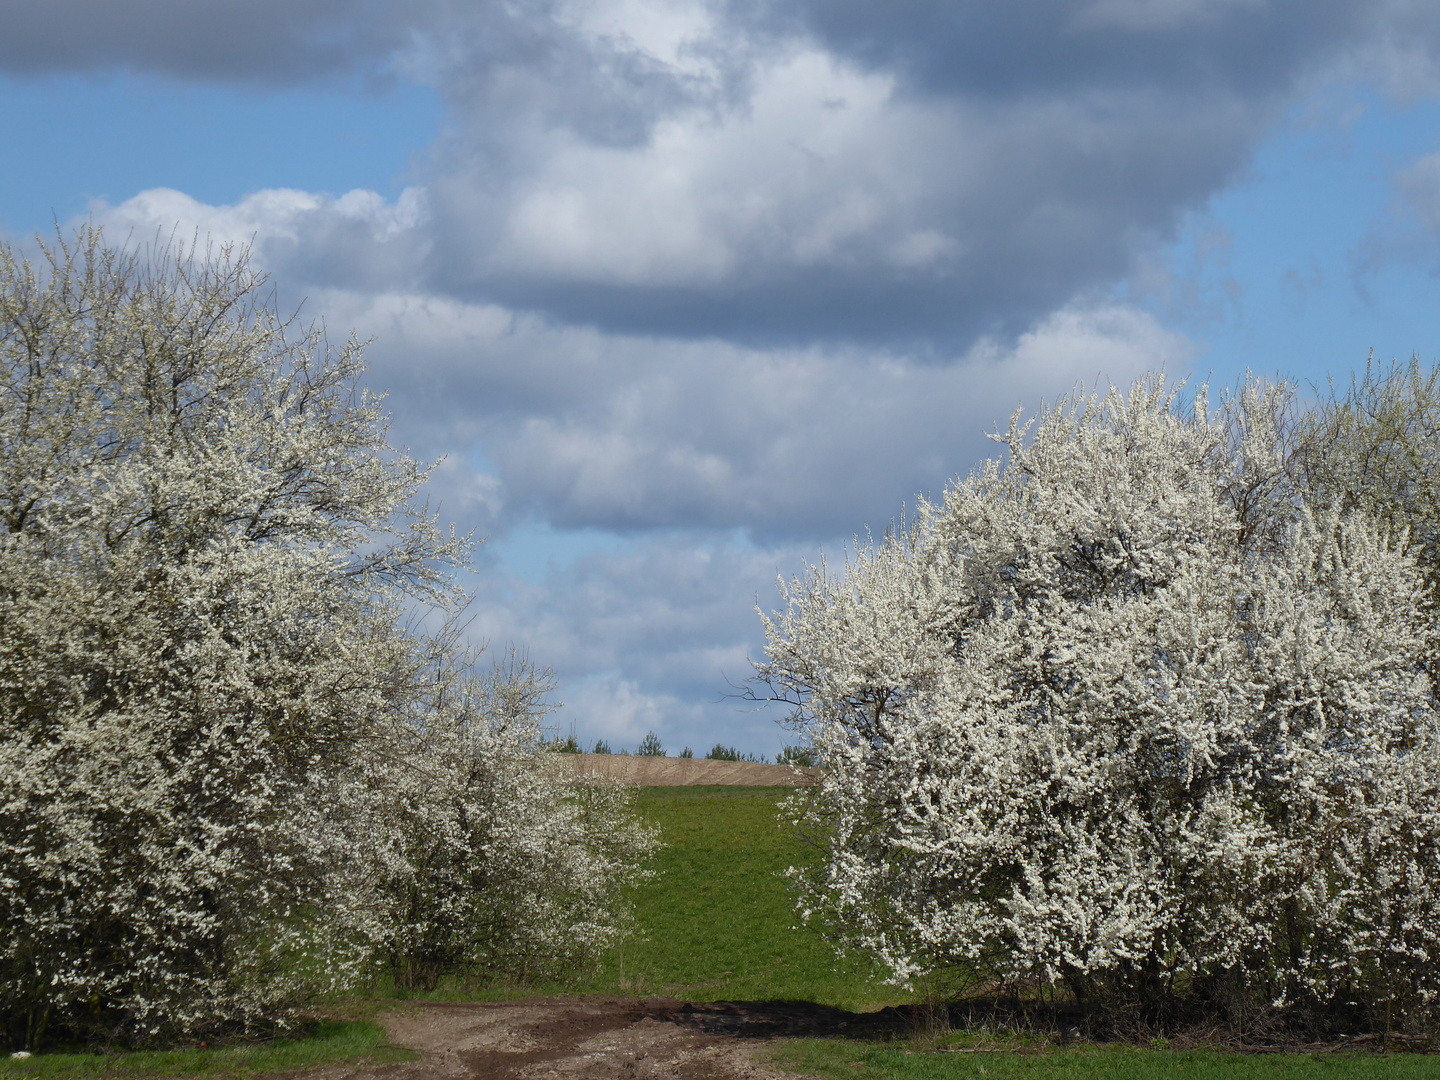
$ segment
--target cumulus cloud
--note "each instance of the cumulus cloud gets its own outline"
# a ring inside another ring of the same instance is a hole
[[[760,710],[732,696],[764,646],[752,605],[775,605],[774,577],[797,572],[827,549],[834,556],[868,530],[878,534],[919,492],[934,494],[997,448],[983,436],[1014,410],[1105,375],[1118,381],[1163,364],[1182,375],[1191,355],[1188,345],[1133,310],[1111,307],[1064,310],[1007,349],[988,342],[953,367],[860,356],[840,358],[782,352],[635,358],[634,344],[593,338],[590,349],[541,342],[542,331],[521,325],[514,353],[553,360],[611,349],[616,360],[608,386],[560,374],[536,379],[536,385],[577,385],[576,401],[600,388],[602,401],[575,410],[535,394],[499,395],[524,406],[483,426],[482,441],[520,523],[513,534],[498,520],[499,547],[526,546],[526,521],[626,531],[628,543],[555,564],[532,580],[518,581],[483,549],[476,631],[489,639],[525,641],[536,659],[563,673],[560,695],[584,735],[633,746],[647,729],[702,749],[720,740],[773,752],[785,738],[773,725],[784,710]],[[456,400],[483,400],[484,370],[455,370]],[[492,369],[503,380],[513,368],[509,354]],[[679,389],[655,389],[666,378]]]
[[[712,339],[618,333],[560,323],[494,303],[469,303],[427,293],[367,290],[354,280],[412,282],[424,246],[423,213],[406,196],[391,206],[362,191],[331,200],[294,192],[259,192],[233,207],[203,207],[174,192],[146,192],[114,208],[96,208],[97,221],[141,234],[179,218],[183,229],[237,240],[253,234],[258,257],[284,282],[331,281],[310,294],[311,309],[378,341],[372,355],[377,384],[393,387],[402,429],[428,453],[483,454],[497,469],[483,498],[460,494],[460,499],[568,528],[590,527],[627,531],[663,528],[748,528],[758,536],[825,535],[891,514],[896,501],[962,470],[986,447],[980,431],[1015,407],[1105,374],[1120,380],[1145,367],[1183,367],[1190,359],[1188,345],[1136,310],[1095,302],[1064,306],[1012,341],[983,338],[941,363],[891,347],[853,345],[763,346]]]
[[[1138,310],[1112,305],[1078,305],[1060,310],[1010,345],[984,340],[951,363],[938,364],[856,348],[755,348],[721,342],[622,336],[554,324],[501,310],[389,294],[371,299],[322,297],[323,307],[378,338],[372,353],[376,382],[397,388],[392,401],[410,430],[444,431],[456,446],[479,446],[494,467],[509,512],[561,526],[631,532],[667,528],[749,529],[758,538],[826,535],[888,520],[900,501],[923,489],[936,490],[989,449],[983,433],[1015,408],[1104,376],[1121,381],[1146,368],[1186,369],[1192,346]]]
[[[290,189],[276,189],[254,192],[232,206],[210,206],[174,189],[146,189],[114,207],[99,201],[91,206],[90,217],[113,235],[145,241],[155,236],[252,247],[257,257],[287,282],[302,286],[319,282],[335,287],[386,289],[398,281],[414,282],[423,272],[427,241],[420,227],[426,218],[424,192],[410,187],[391,203],[373,191],[355,190],[338,197]]]
[[[871,527],[879,532],[918,492],[935,492],[995,448],[983,436],[1012,411],[1105,376],[1119,382],[1159,365],[1182,372],[1193,357],[1191,346],[1140,311],[1099,299],[1066,305],[1014,339],[983,338],[945,362],[862,344],[763,345],[612,332],[562,323],[522,310],[423,292],[332,286],[311,289],[306,310],[375,340],[370,352],[372,386],[389,390],[395,439],[426,458],[445,456],[430,485],[445,515],[493,540],[479,553],[475,637],[496,642],[518,641],[562,675],[559,695],[584,736],[630,745],[653,727],[670,743],[708,747],[718,740],[773,751],[781,738],[770,715],[727,696],[763,647],[752,604],[773,602],[772,580]],[[298,282],[327,277],[324,239],[353,230],[398,251],[415,251],[424,210],[407,216],[361,193],[330,199],[291,193],[258,193],[234,207],[207,207],[153,191],[96,214],[101,224],[143,232],[173,217],[222,237],[255,236],[257,256],[294,296]],[[527,575],[516,567],[538,531],[628,536],[623,545],[579,546],[573,555]],[[403,258],[389,264],[397,283],[413,272]]]
[[[1024,4],[934,0],[538,0],[534,3],[371,0],[190,4],[151,0],[116,15],[96,1],[1,2],[0,71],[143,69],[176,76],[280,84],[319,78],[409,78],[435,87],[450,109],[445,131],[403,196],[261,191],[225,207],[162,188],[92,210],[96,221],[139,238],[170,230],[253,244],[289,304],[308,296],[307,313],[371,337],[372,385],[391,390],[395,441],[442,462],[433,481],[448,514],[494,539],[480,554],[476,635],[521,642],[556,671],[583,734],[631,744],[652,727],[670,743],[776,745],[768,724],[720,697],[760,647],[752,599],[767,603],[772,575],[885,522],[918,492],[936,492],[993,449],[982,434],[1020,405],[1158,366],[1183,374],[1193,346],[1108,291],[1245,167],[1256,141],[1301,97],[1333,78],[1372,78],[1396,93],[1434,89],[1440,10],[1416,0],[1037,0]],[[1422,223],[1440,222],[1434,162],[1422,160],[1396,181]],[[569,538],[570,554],[536,570],[520,555]]]
[[[456,295],[486,298],[613,330],[751,340],[882,339],[964,346],[982,333],[1016,333],[1084,288],[1123,275],[1142,246],[1167,233],[1179,212],[1204,198],[1234,172],[1268,112],[1234,99],[1205,103],[1144,96],[1059,97],[1011,104],[904,96],[890,74],[864,71],[818,49],[799,49],[757,66],[744,107],[696,111],[661,120],[643,146],[600,145],[564,128],[525,132],[522,145],[500,155],[478,141],[454,143],[432,185],[436,285]]]
[[[330,71],[344,55],[356,70],[386,71],[435,85],[450,107],[450,120],[414,199],[427,210],[404,251],[390,243],[363,250],[365,210],[331,205],[294,208],[296,251],[315,251],[317,283],[340,284],[386,272],[427,293],[504,306],[620,333],[767,343],[867,340],[952,359],[985,335],[1018,335],[1083,292],[1133,272],[1139,258],[1245,166],[1251,147],[1302,89],[1343,70],[1416,83],[1440,39],[1440,12],[1408,0],[1087,0],[1037,0],[1023,5],[924,0],[881,6],[849,0],[554,0],[534,3],[295,3],[282,14],[235,3],[196,5],[153,0],[120,16],[85,0],[36,5],[14,1],[0,64],[134,65],[163,71],[193,55],[209,73]],[[274,32],[274,56],[261,57],[245,20]]]

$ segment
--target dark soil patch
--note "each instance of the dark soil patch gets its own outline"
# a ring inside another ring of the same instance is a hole
[[[308,1080],[593,1080],[779,1080],[788,1075],[750,1060],[750,1052],[768,1037],[785,1034],[839,1033],[851,1013],[800,1003],[691,1005],[667,998],[596,997],[579,999],[541,999],[508,1003],[413,1004],[393,1009],[380,1017],[394,1043],[418,1051],[418,1060],[397,1064],[358,1063],[323,1067],[305,1074]]]

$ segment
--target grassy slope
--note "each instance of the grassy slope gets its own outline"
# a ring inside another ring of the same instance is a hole
[[[638,810],[660,827],[666,847],[653,863],[656,874],[636,898],[642,937],[611,957],[586,989],[681,996],[694,1000],[803,1000],[855,1009],[876,1008],[908,997],[878,982],[879,972],[864,960],[840,962],[814,929],[799,926],[783,870],[805,856],[792,831],[779,820],[776,805],[787,789],[728,787],[642,788]]]

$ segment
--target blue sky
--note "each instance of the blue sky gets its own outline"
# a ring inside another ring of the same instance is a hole
[[[1418,355],[1428,364],[1440,359],[1440,260],[1395,186],[1395,174],[1435,149],[1440,140],[1440,103],[1430,100],[1398,105],[1364,89],[1327,100],[1328,111],[1315,115],[1302,104],[1259,144],[1244,175],[1188,215],[1177,239],[1163,248],[1163,265],[1188,288],[1183,300],[1147,295],[1143,283],[1127,282],[1120,287],[1168,325],[1186,334],[1200,347],[1194,370],[1232,379],[1247,369],[1321,383],[1328,375],[1343,380],[1363,365],[1371,348],[1379,361]]]
[[[85,213],[93,199],[120,202],[143,189],[176,187],[207,203],[225,205],[264,188],[288,187],[339,194],[360,187],[394,197],[439,133],[445,113],[433,89],[406,82],[373,88],[311,87],[280,89],[188,82],[171,77],[117,71],[0,77],[0,137],[7,146],[33,148],[0,175],[0,222],[10,235],[49,231],[56,216],[63,222]]]
[[[532,4],[311,0],[103,5],[91,0],[0,0],[0,137],[15,153],[0,179],[0,229],[16,241],[90,217],[117,239],[173,230],[252,244],[286,305],[373,338],[370,383],[390,392],[394,441],[443,462],[431,483],[447,514],[489,538],[477,557],[474,634],[495,644],[513,641],[558,675],[559,727],[628,747],[653,728],[671,750],[724,743],[770,754],[787,739],[774,716],[729,698],[763,645],[753,605],[772,603],[773,583],[972,467],[990,447],[982,434],[1010,413],[1099,378],[1121,383],[1152,367],[1229,384],[1247,369],[1319,382],[1377,358],[1440,357],[1440,13],[1418,0],[1029,0],[1015,4],[902,0],[884,7],[841,0],[539,0]]]

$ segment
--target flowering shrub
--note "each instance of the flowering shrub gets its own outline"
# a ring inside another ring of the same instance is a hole
[[[639,823],[632,812],[633,789],[592,776],[561,784],[558,771],[547,766],[541,722],[549,682],[516,656],[481,679],[451,661],[450,649],[438,649],[417,722],[404,728],[413,740],[408,752],[422,767],[405,771],[393,806],[402,818],[394,833],[404,839],[403,860],[393,885],[395,932],[390,944],[395,980],[402,985],[430,988],[445,973],[503,974],[522,979],[556,974],[586,962],[632,929],[630,910],[621,902],[627,889],[645,876],[639,862],[658,846],[655,832]]]
[[[617,910],[598,901],[580,931],[560,927],[551,893],[610,900],[645,844],[612,794],[570,791],[543,771],[533,733],[537,678],[522,667],[479,682],[453,661],[454,634],[426,639],[406,631],[401,607],[419,602],[453,613],[463,601],[449,574],[468,546],[411,505],[427,470],[386,446],[379,402],[354,387],[362,366],[355,341],[332,352],[315,330],[294,335],[261,299],[262,279],[229,251],[211,262],[164,250],[148,264],[87,234],[50,252],[42,275],[0,246],[0,926],[0,1020],[13,1040],[35,1048],[48,1029],[132,1041],[227,1026],[285,1025],[314,993],[344,987],[371,970],[377,949],[408,949],[424,920],[444,914],[411,900],[433,873],[422,855],[438,814],[471,820],[465,845],[439,829],[450,865],[464,867],[472,904],[507,911],[503,941],[544,942],[557,958],[604,941]],[[465,926],[472,955],[485,929]],[[416,811],[431,790],[442,810]],[[594,820],[618,826],[600,842]],[[505,967],[507,943],[488,962]]]
[[[1364,376],[1354,378],[1343,394],[1332,386],[1318,407],[1302,416],[1293,467],[1320,501],[1360,510],[1389,528],[1415,557],[1432,586],[1440,582],[1440,363],[1423,370],[1417,358],[1404,365],[1367,363]]]
[[[827,774],[791,806],[826,845],[816,868],[798,873],[803,913],[827,920],[841,939],[880,958],[899,984],[946,969],[986,979],[1066,986],[1083,1005],[1162,1011],[1199,1003],[1245,1021],[1273,1008],[1365,1010],[1393,1023],[1429,1024],[1440,993],[1440,760],[1435,693],[1423,666],[1436,641],[1428,595],[1412,559],[1363,517],[1308,503],[1286,473],[1285,390],[1249,386],[1211,416],[1203,391],[1189,415],[1158,378],[1100,397],[1072,397],[1001,436],[1010,458],[989,464],[831,575],[823,564],[782,587],[787,608],[764,621],[769,645],[759,674],[795,711]]]

